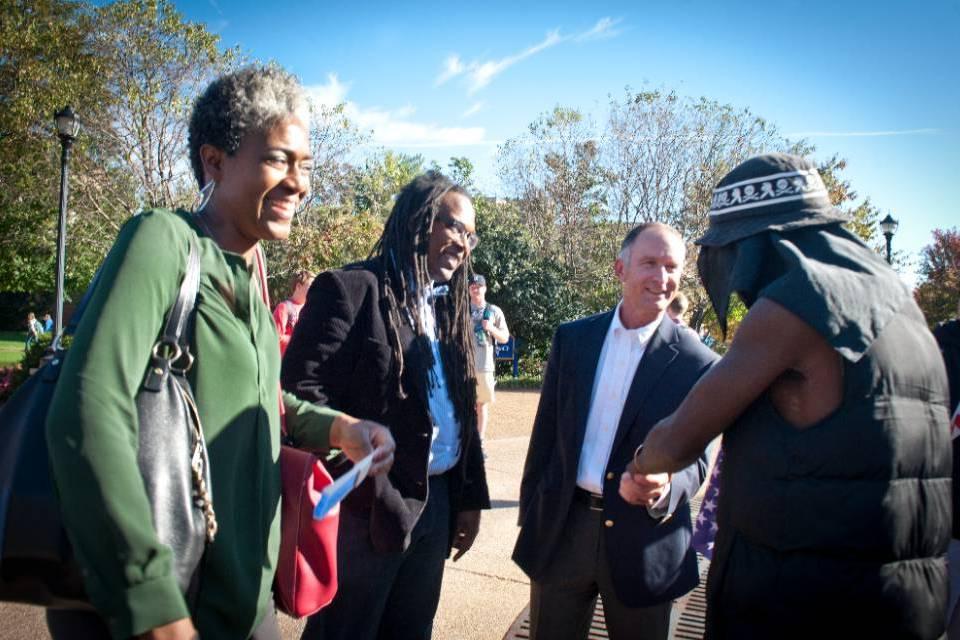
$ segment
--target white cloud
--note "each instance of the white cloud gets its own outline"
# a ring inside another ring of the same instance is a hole
[[[399,119],[406,119],[412,117],[416,112],[416,108],[412,105],[409,104],[392,112],[393,117]]]
[[[786,134],[789,137],[880,137],[910,135],[923,135],[940,133],[940,130],[935,128],[922,128],[918,129],[898,130],[862,131],[833,132],[825,131],[795,132]]]
[[[515,64],[555,45],[566,39],[555,30],[548,33],[544,40],[539,43],[528,48],[517,54],[497,60],[492,60],[481,63],[471,63],[468,74],[470,79],[469,88],[469,93],[474,93],[487,85],[498,75]]]
[[[575,37],[575,41],[580,42],[595,40],[614,38],[622,32],[613,28],[622,22],[621,18],[614,19],[607,17],[603,17],[589,30]]]
[[[472,95],[489,84],[496,77],[514,65],[549,48],[568,41],[583,42],[611,38],[621,33],[614,28],[623,21],[618,18],[603,17],[589,30],[570,36],[561,35],[559,30],[549,31],[542,41],[512,55],[497,59],[485,60],[475,60],[465,64],[459,55],[451,54],[445,59],[440,73],[434,83],[439,86],[458,76],[464,76],[467,84],[468,94]]]
[[[340,81],[336,74],[329,74],[325,84],[305,87],[314,104],[328,106],[344,104],[344,113],[359,129],[371,131],[374,144],[387,146],[420,147],[472,146],[494,144],[485,140],[486,130],[482,127],[449,127],[430,122],[417,122],[413,118],[417,110],[411,104],[392,110],[379,107],[363,107],[347,99],[350,86]]]
[[[327,77],[327,83],[322,85],[313,85],[305,87],[308,95],[314,104],[329,107],[333,107],[345,102],[346,96],[349,90],[349,86],[340,82],[336,74],[330,73]]]
[[[460,59],[457,55],[451,55],[444,61],[444,68],[440,75],[436,79],[435,83],[438,87],[451,79],[461,74],[465,69],[465,67]]]
[[[461,118],[467,118],[481,111],[484,106],[484,102],[476,102],[462,114]]]
[[[385,146],[426,147],[471,146],[486,144],[485,129],[481,127],[446,127],[431,123],[423,123],[396,119],[388,112],[362,112],[357,114],[357,121],[373,129],[373,137],[376,142]]]

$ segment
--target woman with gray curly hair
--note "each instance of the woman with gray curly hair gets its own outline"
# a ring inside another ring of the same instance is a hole
[[[267,303],[260,240],[285,240],[296,211],[308,194],[311,165],[307,101],[297,80],[279,68],[252,66],[218,78],[195,103],[189,130],[190,158],[203,198],[193,212],[156,209],[136,215],[125,224],[106,259],[64,365],[48,417],[47,436],[65,524],[83,573],[87,593],[98,612],[48,611],[48,626],[54,638],[195,638],[280,638],[270,595],[279,544],[280,361],[277,332]],[[188,372],[209,451],[213,501],[219,528],[202,559],[187,598],[178,587],[171,549],[158,539],[137,461],[138,420],[135,399],[152,349],[183,278],[191,243],[199,247],[201,278],[189,348],[197,360]],[[353,461],[374,450],[373,474],[384,473],[392,462],[394,442],[385,427],[282,395],[288,435],[300,446],[313,449],[341,448]]]

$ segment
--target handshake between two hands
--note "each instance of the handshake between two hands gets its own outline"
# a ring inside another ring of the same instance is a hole
[[[637,465],[637,459],[640,451],[639,448],[633,459],[627,466],[620,479],[619,494],[627,503],[637,506],[652,507],[659,501],[668,490],[671,479],[671,473],[644,474],[640,472]]]

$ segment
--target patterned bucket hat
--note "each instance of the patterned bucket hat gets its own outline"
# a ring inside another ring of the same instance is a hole
[[[723,246],[764,231],[785,231],[805,226],[820,225],[849,221],[850,217],[831,205],[827,189],[815,166],[802,157],[779,153],[756,156],[745,161],[728,173],[718,184],[713,192],[707,232],[695,243],[706,246]]]

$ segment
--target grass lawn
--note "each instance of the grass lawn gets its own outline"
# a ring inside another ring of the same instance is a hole
[[[24,353],[24,344],[26,337],[26,331],[0,331],[0,367],[19,363]]]

